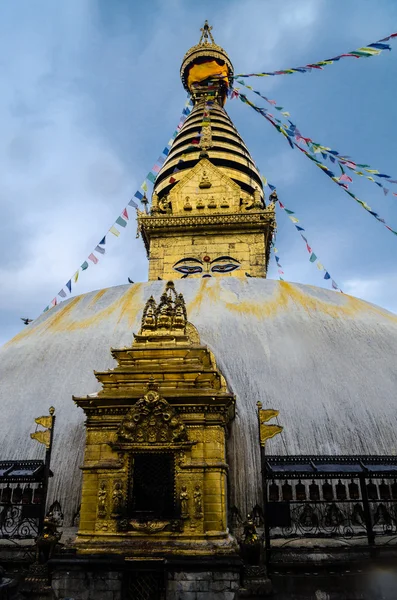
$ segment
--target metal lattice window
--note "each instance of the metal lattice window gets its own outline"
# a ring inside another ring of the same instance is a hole
[[[162,600],[165,598],[164,591],[164,580],[163,573],[150,571],[148,572],[134,572],[127,575],[126,577],[123,596],[125,600]]]

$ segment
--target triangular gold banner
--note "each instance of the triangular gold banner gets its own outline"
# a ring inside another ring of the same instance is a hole
[[[31,438],[36,440],[40,443],[45,444],[46,448],[50,448],[50,443],[51,433],[48,429],[44,431],[37,431],[33,433],[29,434]]]
[[[283,427],[278,425],[265,425],[261,424],[260,427],[260,442],[263,447],[264,445],[267,440],[272,438],[283,431]]]
[[[45,428],[51,429],[52,423],[52,416],[40,416],[42,417],[35,418],[35,422]]]
[[[259,419],[261,423],[264,423],[275,417],[277,417],[279,413],[279,411],[274,409],[260,409],[259,412]]]

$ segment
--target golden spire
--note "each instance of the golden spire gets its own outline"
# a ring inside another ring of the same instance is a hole
[[[203,27],[200,29],[201,33],[199,43],[190,48],[183,59],[180,73],[183,85],[188,92],[192,93],[192,99],[195,101],[200,84],[209,79],[218,79],[222,90],[222,104],[225,101],[227,89],[231,83],[234,71],[233,66],[225,50],[220,46],[215,43],[214,38],[211,32],[212,28],[206,19]]]

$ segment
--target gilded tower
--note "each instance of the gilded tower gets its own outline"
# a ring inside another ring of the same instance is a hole
[[[228,275],[235,277],[266,277],[272,233],[275,227],[274,204],[266,206],[261,178],[249,152],[224,107],[233,79],[233,66],[226,52],[214,42],[211,30],[206,21],[199,42],[186,53],[180,71],[182,82],[191,97],[194,107],[178,134],[155,182],[149,214],[139,211],[138,216],[139,227],[149,258],[149,280]]]

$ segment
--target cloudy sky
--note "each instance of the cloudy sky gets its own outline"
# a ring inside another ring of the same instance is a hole
[[[23,327],[20,316],[37,317],[87,257],[129,201],[173,133],[186,98],[179,79],[179,67],[185,51],[199,40],[199,29],[206,18],[212,23],[215,40],[227,50],[237,72],[276,70],[316,61],[371,43],[397,30],[397,3],[393,0],[283,0],[148,0],[144,2],[129,0],[18,0],[0,3],[0,343],[7,341]],[[284,139],[261,117],[236,99],[226,106],[261,171],[277,186],[280,200],[298,216],[315,253],[344,291],[397,312],[397,239],[297,151],[292,151]],[[396,92],[397,40],[392,51],[370,59],[346,59],[319,72],[253,80],[255,86],[286,108],[303,134],[397,178],[397,123]],[[82,274],[73,292],[77,294],[126,282],[129,275],[135,282],[147,280],[147,263],[141,240],[137,240],[135,222],[131,222],[119,238],[109,239],[106,256]],[[277,245],[286,280],[327,286],[320,272],[309,262],[306,247],[285,214],[279,214]],[[397,229],[397,198],[360,179],[352,189]],[[272,263],[269,277],[277,277],[277,270]]]

